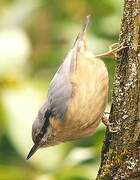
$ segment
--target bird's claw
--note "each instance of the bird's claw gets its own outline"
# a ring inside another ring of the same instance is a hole
[[[113,133],[117,132],[117,129],[114,129],[113,131],[113,126],[112,128],[113,124],[114,123],[108,123],[107,125],[109,132]]]
[[[102,119],[102,121],[105,125],[105,127],[106,125],[109,131],[110,132],[114,133],[117,132],[117,128],[116,130],[113,130],[112,125],[113,127],[113,123],[110,123],[108,119],[104,114],[101,119]]]
[[[110,114],[110,112],[105,111],[104,114],[107,115],[105,114]]]
[[[121,51],[121,50],[126,48],[127,47],[129,46],[124,46],[124,43],[123,43],[119,45],[119,43],[115,43],[113,44],[109,47],[109,51],[106,52],[102,54],[96,55],[97,58],[99,58],[107,56],[113,56],[117,57],[117,53]]]

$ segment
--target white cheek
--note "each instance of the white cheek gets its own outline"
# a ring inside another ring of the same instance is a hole
[[[44,145],[47,144],[48,138],[50,138],[52,135],[52,128],[50,127],[48,127],[46,132],[43,137],[41,141]]]
[[[47,137],[51,137],[52,135],[52,129],[53,128],[49,127],[47,129]]]

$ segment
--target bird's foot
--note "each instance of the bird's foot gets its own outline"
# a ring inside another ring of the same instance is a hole
[[[105,116],[106,113],[107,115],[106,111],[104,115],[103,115],[101,119],[105,126],[108,128],[109,132],[113,132],[111,133],[117,132],[117,130],[113,130],[113,126],[112,128],[113,123],[110,123],[108,117]]]
[[[118,52],[122,51],[121,50],[126,48],[127,47],[129,46],[124,46],[124,44],[120,44],[119,46],[119,43],[115,43],[113,44],[109,47],[109,51],[106,52],[95,56],[95,57],[99,58],[109,56],[113,56],[117,57]]]

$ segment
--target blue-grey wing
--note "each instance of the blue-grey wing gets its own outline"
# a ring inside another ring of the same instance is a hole
[[[51,115],[56,117],[59,119],[63,120],[65,117],[68,107],[68,103],[71,97],[72,91],[71,76],[73,72],[74,72],[76,67],[77,49],[75,48],[73,48],[68,54],[64,60],[62,64],[59,68],[51,82],[49,87],[48,94],[48,107],[51,111]]]
[[[62,65],[59,69],[52,81],[49,87],[48,94],[48,107],[51,111],[51,115],[57,117],[59,119],[63,120],[67,111],[68,106],[68,102],[71,96],[72,91],[72,87],[69,76],[67,76],[63,71],[63,67],[62,69],[63,63]]]
[[[71,75],[76,69],[77,60],[78,58],[78,54],[83,47],[86,48],[86,43],[84,39],[85,34],[87,26],[89,22],[89,16],[87,16],[85,21],[83,25],[81,33],[79,33],[77,37],[73,47],[68,54],[64,60],[63,63],[58,70],[55,75],[49,87],[48,94],[48,110],[51,111],[51,115],[63,120],[66,114],[68,107],[68,103],[71,97],[72,91],[72,85],[70,81]]]

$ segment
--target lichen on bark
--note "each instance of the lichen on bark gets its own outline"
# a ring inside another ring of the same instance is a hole
[[[111,112],[110,115],[110,122],[113,123],[113,127],[117,129],[117,133],[112,133],[107,130],[105,136],[104,144],[102,149],[101,162],[100,168],[96,179],[98,180],[103,179],[108,180],[112,179],[114,180],[127,179],[131,180],[140,179],[140,58],[139,54],[140,38],[140,0],[124,0],[124,9],[121,27],[119,39],[119,43],[126,47],[118,53],[117,62],[114,84]]]

